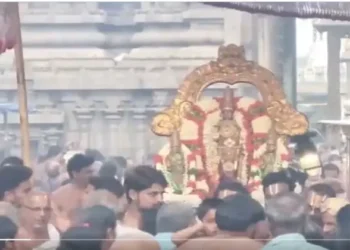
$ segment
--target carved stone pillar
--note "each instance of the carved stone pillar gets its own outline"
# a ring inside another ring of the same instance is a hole
[[[70,103],[66,102],[68,103],[63,103],[64,113],[65,111],[64,131],[65,143],[71,142],[75,142],[79,141],[79,133],[80,135],[79,129],[79,125],[77,119],[77,118],[74,107],[75,105],[74,103]]]
[[[266,16],[262,16],[258,22],[258,30],[257,28],[258,38],[257,42],[258,44],[258,64],[270,70],[275,74],[280,73],[278,67],[278,48],[276,48],[276,42],[279,17]]]
[[[47,147],[53,146],[55,145],[59,145],[60,139],[64,131],[57,129],[54,128],[47,131],[45,131],[44,136],[44,142]]]
[[[91,119],[92,121],[93,114],[91,111],[91,109],[86,109],[80,108],[82,109],[76,109],[75,111],[77,116],[79,133],[79,143],[81,148],[85,149],[91,147],[90,143],[91,125]]]
[[[105,137],[104,133],[105,129],[108,129],[108,126],[105,126],[103,119],[104,119],[103,109],[100,107],[96,107],[95,111],[94,111],[91,123],[91,147],[95,149],[101,150],[103,152],[106,150],[104,140],[105,142]]]
[[[133,113],[133,118],[135,126],[136,138],[136,142],[131,147],[135,148],[134,153],[134,158],[136,162],[134,163],[138,164],[142,164],[145,160],[147,155],[146,148],[146,133],[147,125],[146,123],[147,119],[147,115],[144,112],[140,113]]]
[[[124,141],[120,139],[119,133],[120,135],[120,124],[122,116],[120,114],[117,110],[107,109],[106,108],[103,112],[104,118],[106,121],[106,126],[107,128],[104,132],[104,139],[105,145],[104,152],[108,154],[110,156],[115,156],[120,155],[119,151],[120,147],[120,145],[124,143]]]
[[[327,71],[328,93],[327,97],[328,101],[327,103],[328,109],[328,119],[334,120],[341,119],[341,109],[340,86],[340,37],[336,33],[328,32],[327,37],[327,46],[328,54]]]

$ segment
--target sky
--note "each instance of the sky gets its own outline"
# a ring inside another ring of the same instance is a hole
[[[312,20],[310,19],[297,19],[296,25],[297,41],[297,57],[302,57],[307,55],[313,42],[313,29]]]

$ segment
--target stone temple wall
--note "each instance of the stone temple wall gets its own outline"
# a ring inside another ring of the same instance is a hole
[[[170,103],[180,82],[190,70],[216,57],[218,46],[224,43],[246,44],[248,51],[252,51],[252,36],[241,23],[242,18],[251,18],[248,14],[206,6],[198,3],[122,3],[40,3],[20,3],[26,74],[28,89],[29,106],[35,108],[36,112],[29,115],[33,155],[45,149],[47,145],[61,144],[68,141],[80,141],[82,146],[99,149],[107,155],[122,155],[137,163],[147,160],[150,154],[157,152],[166,139],[157,137],[149,130],[152,117]],[[13,65],[13,50],[0,56],[0,102],[17,102],[15,73]],[[13,153],[19,153],[19,123],[18,114],[12,112],[8,117],[8,126],[2,126],[2,134],[7,134],[8,150]],[[205,92],[210,95],[221,95],[221,89],[211,89]],[[250,23],[245,21],[245,27]]]

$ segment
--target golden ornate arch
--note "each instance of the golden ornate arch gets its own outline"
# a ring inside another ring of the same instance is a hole
[[[282,88],[280,83],[272,72],[260,66],[255,62],[246,60],[243,46],[238,46],[231,44],[226,46],[220,46],[218,50],[218,57],[216,61],[212,61],[193,70],[184,80],[179,88],[176,96],[170,107],[161,112],[154,117],[152,123],[152,131],[156,134],[162,136],[170,136],[173,132],[181,127],[182,118],[191,107],[192,103],[196,102],[205,88],[215,83],[222,82],[232,85],[239,83],[248,83],[254,85],[260,92],[268,114],[274,122],[276,132],[281,135],[293,136],[303,134],[308,130],[308,121],[305,115],[295,110],[288,102]]]

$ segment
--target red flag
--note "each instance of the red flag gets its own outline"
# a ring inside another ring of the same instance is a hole
[[[16,4],[18,3],[0,2],[0,54],[4,53],[7,50],[11,49],[15,46],[16,42],[16,24],[15,20],[16,16],[15,14],[16,8]]]

